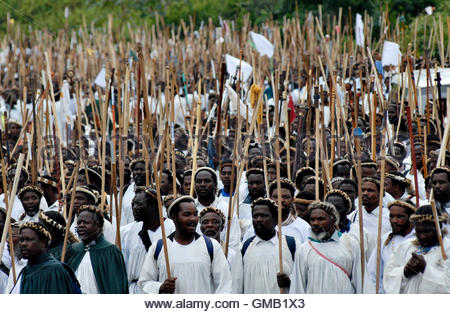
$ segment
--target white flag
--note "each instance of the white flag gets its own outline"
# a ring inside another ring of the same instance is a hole
[[[364,25],[362,20],[362,16],[358,13],[357,12],[356,17],[355,34],[356,44],[357,46],[364,47]]]
[[[102,68],[102,69],[98,74],[96,78],[94,83],[104,89],[106,88],[106,79],[105,74],[106,76],[105,68]]]
[[[250,37],[256,48],[256,49],[260,54],[262,56],[267,55],[270,59],[274,54],[274,47],[270,41],[264,36],[253,32],[250,32]]]
[[[424,9],[425,11],[428,15],[432,15],[433,11],[433,7],[432,6],[428,6]]]
[[[396,43],[388,41],[384,41],[382,56],[382,58],[381,62],[383,67],[386,66],[392,65],[394,66],[398,66],[399,64],[399,59],[401,58],[401,54],[399,45]]]
[[[240,63],[239,59],[227,54],[226,56],[226,60],[227,72],[231,77],[238,76],[239,72],[238,68]],[[252,73],[252,66],[246,62],[242,60],[241,63],[241,80],[243,81],[247,81],[251,75]]]

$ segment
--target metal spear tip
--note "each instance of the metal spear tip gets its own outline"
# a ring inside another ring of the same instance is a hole
[[[353,135],[356,137],[361,137],[363,136],[363,132],[361,128],[355,128],[353,131]]]

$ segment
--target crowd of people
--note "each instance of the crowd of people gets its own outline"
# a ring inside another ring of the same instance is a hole
[[[450,244],[447,231],[450,211],[450,157],[445,99],[429,97],[429,105],[418,108],[414,92],[407,93],[391,81],[393,73],[410,73],[414,68],[426,69],[423,60],[406,55],[399,67],[382,66],[380,53],[368,56],[359,50],[354,61],[333,67],[327,60],[336,60],[325,42],[318,41],[315,55],[307,56],[321,66],[281,62],[273,64],[282,71],[260,68],[270,62],[252,63],[260,72],[243,80],[238,79],[245,70],[240,56],[235,72],[226,74],[223,63],[215,65],[225,73],[220,77],[202,77],[202,68],[212,70],[206,59],[194,66],[198,71],[190,77],[172,75],[169,70],[159,78],[139,78],[144,68],[141,52],[135,59],[134,82],[129,76],[107,71],[106,86],[73,80],[67,68],[40,86],[31,68],[24,83],[13,75],[12,81],[26,86],[24,96],[15,89],[3,90],[0,101],[5,110],[2,132],[2,179],[0,201],[0,232],[2,236],[0,275],[0,292],[10,294],[86,293],[91,294],[226,293],[245,294],[312,293],[351,294],[374,293],[450,293]],[[22,46],[16,56],[12,43],[3,68],[16,59],[31,65],[39,48]],[[144,46],[150,56],[157,50],[154,45],[170,46],[167,59],[173,58],[170,49],[182,49],[168,37],[165,45],[160,40]],[[203,44],[201,31],[187,38]],[[76,50],[76,44],[63,53],[69,55]],[[9,69],[1,80],[11,80]],[[37,89],[45,96],[34,98]]]

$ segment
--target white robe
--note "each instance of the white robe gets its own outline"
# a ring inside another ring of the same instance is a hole
[[[232,293],[237,294],[242,294],[243,268],[241,251],[239,250],[234,250],[233,248],[229,248],[228,250],[228,254],[227,259],[230,269],[232,280]],[[224,250],[224,244],[222,241],[222,247]]]
[[[267,241],[256,236],[249,245],[243,257],[243,292],[246,294],[280,294],[280,289],[277,282],[277,274],[280,270],[279,256],[278,233],[273,237]],[[287,276],[291,277],[294,264],[291,253],[286,243],[286,239],[283,235],[282,240],[282,253],[283,271]],[[301,244],[296,240],[296,250]]]
[[[361,276],[360,249],[355,239],[343,233],[340,237],[336,231],[329,240],[325,242],[308,241],[304,243],[297,249],[295,257],[295,265],[291,279],[291,284],[290,293],[299,294],[309,293],[314,294],[351,294],[363,292]],[[309,242],[323,255],[346,270],[347,274],[341,269],[317,253],[311,246]],[[364,291],[371,291],[369,280],[365,280],[365,284]]]
[[[372,212],[368,213],[363,205],[363,228],[367,230],[371,234],[378,235],[378,227],[379,213],[380,211],[378,206]],[[392,231],[389,219],[389,213],[388,209],[383,207],[382,210],[382,226],[381,235]],[[359,210],[354,210],[348,215],[348,219],[354,224],[359,224]]]
[[[428,294],[435,294],[450,293],[450,259],[443,261],[440,246],[435,246],[427,253],[423,255],[426,262],[426,266],[424,272],[407,278],[404,275],[404,268],[411,257],[411,253],[417,251],[418,247],[418,243],[414,239],[402,243],[394,252],[385,267],[383,282],[384,289],[387,293]],[[448,257],[450,254],[450,240],[443,237],[443,245]]]
[[[383,279],[383,274],[385,266],[392,254],[399,245],[404,242],[415,238],[415,231],[413,228],[412,231],[404,237],[400,235],[394,235],[390,242],[385,246],[384,244],[390,233],[384,234],[381,240],[381,245],[380,268],[380,290],[379,288],[380,293],[385,293],[383,287],[382,283]],[[372,253],[368,261],[367,266],[367,270],[369,274],[373,284],[376,288],[376,276],[377,252],[375,248]]]
[[[80,284],[81,290],[84,294],[100,294],[98,287],[95,276],[92,266],[90,258],[90,253],[91,252],[87,251],[79,265],[75,274]]]
[[[120,226],[124,226],[134,221],[134,217],[131,204],[133,199],[135,195],[134,188],[135,190],[135,182],[132,182],[128,187],[123,196],[122,201],[122,206],[121,217]],[[114,210],[114,214],[115,216],[115,212]]]
[[[147,252],[143,243],[138,234],[142,228],[143,222],[137,222],[135,221],[125,226],[121,227],[121,247],[126,267],[129,286],[129,293],[134,294],[139,293],[137,286],[137,282],[142,269]],[[162,238],[160,225],[155,231],[147,230],[151,243],[155,243]],[[175,227],[173,221],[167,218],[164,223],[166,236],[175,231]]]
[[[220,294],[232,292],[232,279],[228,264],[220,245],[216,240],[211,239],[213,246],[213,261],[211,262],[204,238],[201,236],[187,245],[182,245],[173,240],[167,239],[168,252],[171,274],[172,277],[176,277],[175,286],[175,293],[178,294]],[[167,278],[167,274],[163,247],[160,252],[157,261],[154,256],[157,243],[153,243],[146,256],[138,282],[138,286],[141,292],[157,294],[162,284]]]

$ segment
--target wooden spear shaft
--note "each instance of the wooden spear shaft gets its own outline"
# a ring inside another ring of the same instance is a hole
[[[79,173],[80,161],[77,161],[76,165],[74,169],[75,176],[74,179],[74,184],[71,193],[71,199],[69,209],[68,217],[66,223],[64,238],[63,247],[61,257],[61,262],[64,262],[65,260],[66,251],[67,247],[68,237],[70,231],[71,223],[72,225],[73,209],[76,191],[76,187],[78,183],[78,177]]]
[[[383,128],[381,142],[381,175],[380,184],[379,205],[380,213],[378,216],[377,244],[377,257],[376,280],[376,293],[379,294],[380,277],[380,273],[381,251],[382,221],[382,217],[381,210],[383,206],[384,189],[385,173],[385,158],[386,154],[385,139],[386,128]]]
[[[5,248],[7,234],[9,229],[10,229],[11,217],[13,207],[14,203],[20,176],[21,173],[25,155],[21,153],[18,160],[17,166],[13,183],[12,192],[11,190],[7,211],[6,220],[3,231],[1,239],[0,248],[0,256],[3,256],[4,246]]]

